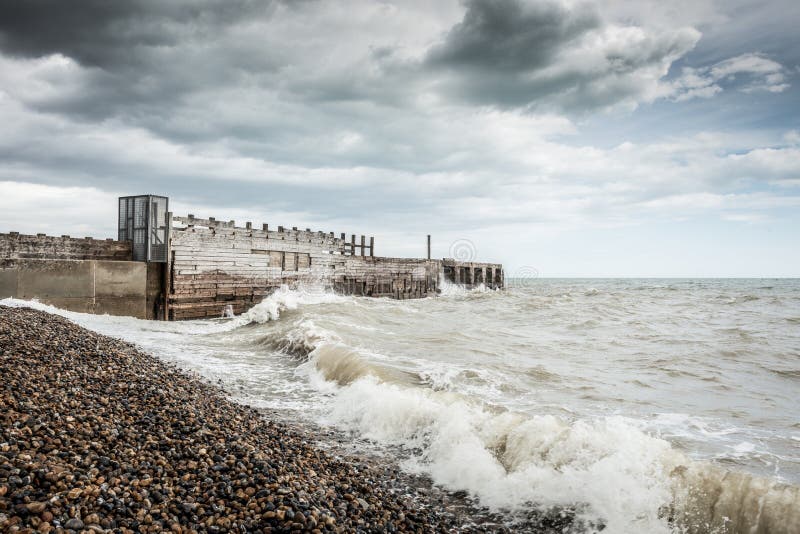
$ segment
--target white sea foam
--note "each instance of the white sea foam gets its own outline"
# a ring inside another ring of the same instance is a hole
[[[444,276],[439,276],[439,296],[447,298],[450,297],[466,297],[478,295],[495,291],[485,287],[485,284],[481,283],[474,287],[468,289],[464,285],[456,284],[448,280]]]
[[[453,490],[468,490],[484,504],[496,509],[522,510],[530,506],[577,506],[586,525],[602,525],[608,533],[649,532],[729,532],[792,532],[793,525],[800,525],[800,512],[786,504],[800,504],[797,488],[690,460],[666,441],[643,432],[639,423],[617,416],[570,420],[550,415],[527,415],[492,409],[461,394],[408,385],[378,364],[366,361],[356,350],[341,343],[321,343],[311,354],[306,368],[315,383],[333,398],[326,422],[380,443],[400,446],[413,452],[403,465],[411,471],[428,473],[435,482]],[[684,414],[666,414],[665,419],[684,419]],[[748,503],[747,511],[736,510],[736,502]],[[738,448],[752,450],[752,443]],[[760,502],[763,506],[754,508],[752,502]]]
[[[570,421],[549,415],[527,417],[509,412],[495,413],[458,395],[396,385],[382,380],[377,373],[366,373],[337,391],[328,421],[372,440],[422,452],[404,463],[409,470],[428,473],[437,483],[453,490],[467,490],[491,508],[518,510],[531,505],[545,506],[586,505],[582,513],[588,524],[605,525],[607,533],[649,532],[727,532],[730,526],[733,532],[791,532],[800,525],[799,496],[796,488],[689,460],[666,441],[646,434],[620,416]],[[346,376],[353,378],[349,358],[343,358]],[[747,503],[747,510],[737,510],[737,503]],[[330,370],[331,362],[325,361],[324,367]]]
[[[551,416],[524,417],[509,413],[494,413],[457,395],[388,384],[371,375],[343,387],[337,394],[330,416],[331,422],[367,438],[423,452],[405,462],[408,469],[429,473],[436,482],[454,490],[468,490],[489,507],[519,509],[533,503],[544,506],[587,503],[589,507],[585,512],[588,519],[598,520],[607,525],[607,532],[631,532],[633,528],[655,532],[669,532],[665,518],[659,516],[660,508],[671,501],[665,459],[676,454],[665,441],[650,437],[618,418],[570,422]]]
[[[260,323],[277,320],[280,316],[281,312],[289,310],[295,310],[302,305],[308,305],[328,303],[340,303],[348,301],[353,298],[338,295],[322,289],[302,286],[291,290],[286,284],[277,290],[265,298],[261,302],[235,318],[235,325],[247,324],[251,322]]]
[[[619,417],[603,418],[593,421],[568,421],[547,415],[528,417],[506,411],[498,412],[459,394],[410,385],[382,366],[368,361],[355,349],[329,339],[321,339],[304,366],[314,384],[334,397],[326,422],[381,443],[401,446],[410,451],[422,451],[406,460],[405,467],[412,471],[428,473],[437,483],[454,490],[467,490],[480,499],[482,504],[499,509],[521,509],[533,503],[542,506],[586,504],[585,517],[588,521],[606,525],[608,532],[630,532],[632,528],[661,532],[670,531],[661,508],[671,502],[671,488],[667,473],[681,457],[666,441],[648,436]]]
[[[440,275],[438,289],[439,287],[439,296],[444,297],[462,296],[466,294],[468,290],[464,286],[453,283],[448,280],[444,277]]]

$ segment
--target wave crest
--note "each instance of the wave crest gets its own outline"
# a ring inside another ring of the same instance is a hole
[[[277,290],[265,298],[259,303],[236,318],[239,324],[257,323],[261,324],[279,319],[282,312],[289,310],[294,310],[303,305],[347,302],[348,298],[317,288],[301,286],[295,289],[290,289],[287,285],[283,285]]]
[[[643,432],[635,422],[619,416],[570,421],[550,415],[527,416],[494,410],[456,394],[386,381],[352,354],[332,356],[338,348],[320,351],[319,363],[338,384],[330,421],[363,437],[387,444],[399,445],[413,455],[404,462],[409,470],[428,473],[436,483],[452,490],[467,490],[490,508],[522,513],[529,508],[573,507],[578,513],[576,521],[584,525],[604,525],[604,532],[619,533],[646,531],[654,533],[796,533],[800,524],[800,497],[797,487],[783,485],[743,473],[730,472],[712,464],[690,460],[666,441]]]

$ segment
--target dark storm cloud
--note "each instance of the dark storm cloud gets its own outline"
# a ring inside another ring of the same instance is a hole
[[[4,2],[0,8],[0,48],[9,53],[30,57],[59,53],[72,58],[85,66],[116,70],[119,66],[139,60],[141,51],[151,47],[167,47],[176,45],[190,33],[204,34],[210,39],[214,37],[214,29],[248,18],[268,14],[270,3],[241,0],[169,1],[148,0],[122,1],[88,0],[77,2],[66,2],[58,0],[31,0],[22,2]]]
[[[427,61],[430,66],[458,69],[472,69],[484,73],[504,74],[540,68],[550,63],[563,45],[590,30],[598,28],[601,22],[593,7],[585,6],[572,10],[554,2],[525,3],[518,0],[469,0],[466,4],[467,9],[463,20],[451,29],[443,43],[430,51]]]
[[[641,80],[653,81],[653,74],[643,77],[642,72],[668,64],[692,48],[700,34],[690,29],[678,29],[644,37],[629,28],[615,27],[602,20],[595,7],[585,4],[568,7],[556,1],[526,2],[519,0],[467,0],[464,19],[448,32],[443,42],[429,51],[424,64],[433,74],[444,72],[446,77],[441,85],[448,94],[478,104],[509,108],[556,109],[569,112],[583,112],[614,105],[629,98],[635,99],[647,90]],[[609,32],[619,32],[610,38]]]
[[[130,121],[184,143],[221,136],[260,142],[275,136],[268,129],[292,133],[299,121],[301,132],[310,123],[294,109],[287,109],[286,119],[262,118],[260,125],[240,124],[241,114],[202,115],[204,123],[186,128],[172,117],[202,116],[196,106],[234,96],[251,101],[276,96],[275,105],[330,115],[316,117],[315,123],[324,126],[328,119],[341,125],[340,104],[346,105],[354,123],[375,124],[375,113],[392,109],[412,108],[417,94],[436,93],[453,103],[513,109],[551,109],[581,113],[611,106],[627,99],[636,102],[658,75],[643,72],[682,54],[694,44],[693,35],[673,30],[635,41],[626,37],[582,53],[584,39],[601,37],[608,26],[595,7],[583,3],[570,8],[556,1],[471,0],[466,3],[463,19],[442,34],[442,41],[417,58],[395,57],[396,43],[373,35],[359,58],[328,57],[318,43],[341,41],[337,27],[311,24],[320,11],[319,4],[208,0],[200,2],[163,2],[148,0],[129,2],[87,2],[35,1],[4,4],[0,9],[0,52],[30,59],[60,53],[83,66],[81,89],[27,104],[38,110],[74,116],[91,121],[115,117]],[[300,25],[294,34],[281,34],[283,27],[272,19],[277,6],[309,21],[308,27]],[[366,130],[364,134],[380,140],[381,135]],[[374,154],[386,153],[379,146]]]
[[[81,90],[62,93],[46,101],[29,102],[30,106],[38,110],[76,116],[89,120],[118,116],[129,118],[161,117],[187,94],[224,83],[233,83],[249,69],[270,71],[276,64],[269,54],[241,48],[234,41],[221,46],[215,42],[228,28],[240,23],[269,18],[273,10],[273,3],[242,0],[206,0],[197,2],[144,0],[117,2],[98,0],[67,2],[55,0],[34,0],[29,2],[4,2],[0,8],[0,51],[10,57],[37,58],[59,54],[75,61],[83,68],[80,74]]]

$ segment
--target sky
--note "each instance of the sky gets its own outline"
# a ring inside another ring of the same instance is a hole
[[[759,277],[800,276],[800,3],[795,0],[587,1],[560,0],[366,1],[135,0],[124,2],[0,1],[0,231],[103,237],[116,236],[117,196],[152,193],[170,196],[171,212],[205,217],[375,236],[377,255],[416,257],[426,254],[426,234],[432,234],[432,256],[504,262],[507,277]]]

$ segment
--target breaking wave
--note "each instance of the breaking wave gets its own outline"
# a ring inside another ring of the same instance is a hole
[[[346,386],[364,378],[372,378],[383,382],[422,383],[419,376],[409,372],[369,362],[355,350],[343,344],[326,343],[319,346],[312,352],[310,356],[317,371],[321,373],[325,380],[334,382],[340,386]]]
[[[295,289],[290,289],[287,285],[283,285],[277,290],[265,298],[261,302],[235,318],[237,326],[250,323],[257,323],[261,324],[279,319],[282,312],[289,310],[295,310],[302,305],[344,302],[352,298],[338,295],[320,288],[302,287]]]
[[[800,526],[800,496],[798,488],[688,459],[666,441],[644,433],[622,416],[570,421],[550,415],[525,416],[505,411],[496,411],[453,393],[406,387],[394,383],[346,355],[321,351],[316,367],[339,385],[329,421],[365,438],[419,452],[404,462],[410,470],[429,474],[435,482],[453,490],[467,490],[483,504],[498,510],[521,511],[528,507],[575,506],[587,525],[604,525],[605,532],[624,533],[637,531],[702,533],[709,532],[795,533]]]
[[[405,469],[429,475],[438,484],[455,491],[466,490],[491,509],[522,513],[529,508],[569,507],[579,511],[578,520],[586,531],[674,533],[791,533],[800,529],[800,488],[688,458],[667,441],[644,432],[637,421],[618,416],[571,420],[547,414],[529,416],[490,406],[452,391],[429,388],[416,375],[388,367],[384,361],[375,361],[306,321],[290,332],[291,346],[301,339],[308,358],[302,366],[319,388],[333,396],[325,422],[381,444],[399,446],[406,451]]]

